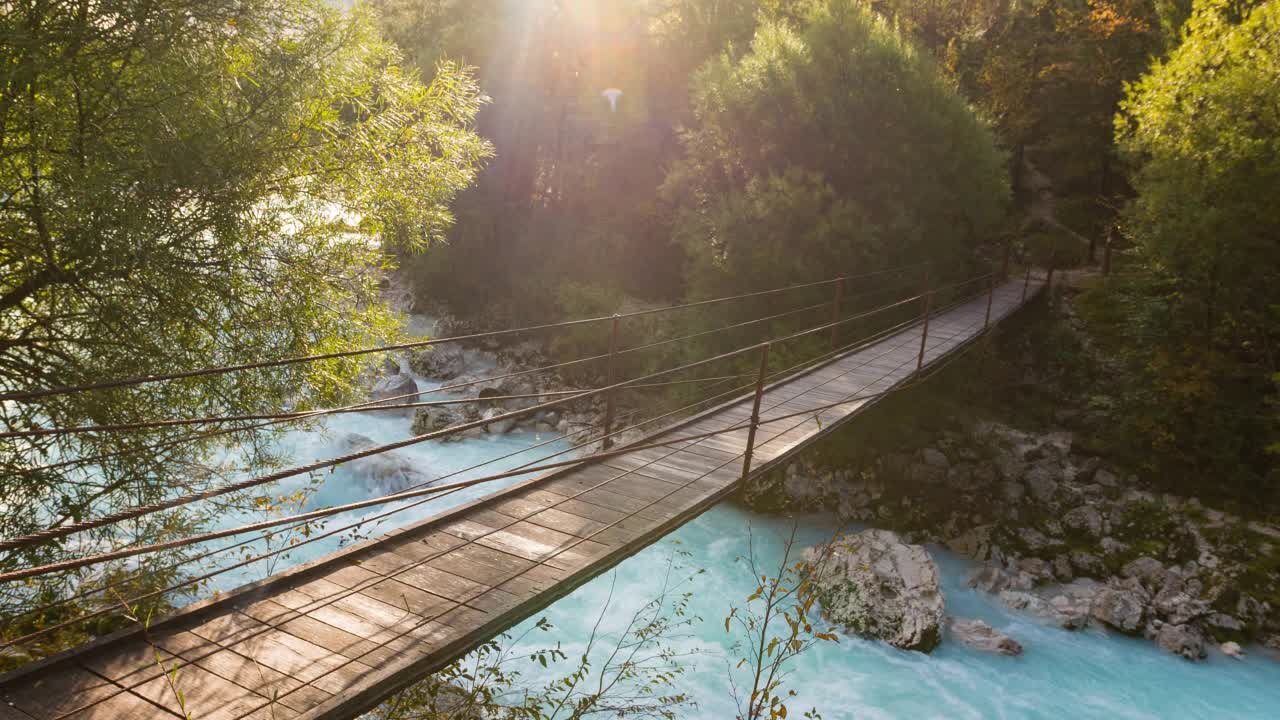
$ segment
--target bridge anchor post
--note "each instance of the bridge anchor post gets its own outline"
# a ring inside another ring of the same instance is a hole
[[[606,451],[610,449],[612,445],[611,428],[616,410],[615,390],[610,390],[605,393],[606,399],[606,407],[603,428],[602,449]],[[612,386],[615,382],[615,358],[617,346],[618,330],[620,318],[618,314],[613,315],[606,374],[606,386]]]
[[[917,370],[922,369],[924,360],[930,319],[933,291],[931,287],[925,291],[923,318],[922,336],[917,365]]]
[[[1031,273],[1031,267],[1029,264],[1026,269],[1024,280],[1024,286],[1022,290],[1022,295],[1021,300],[1025,302],[1027,295]]]
[[[832,349],[838,348],[839,326],[845,281],[843,277],[836,281],[836,282],[836,290],[833,304],[832,323],[830,342]]]
[[[760,365],[756,385],[753,407],[746,448],[744,454],[743,467],[741,479],[745,483],[750,472],[756,431],[759,424],[761,402],[766,379],[770,347],[770,343],[765,343],[761,349]]]
[[[993,273],[988,279],[989,289],[985,315],[984,320],[984,331],[989,327],[994,294],[995,282],[995,277]]]

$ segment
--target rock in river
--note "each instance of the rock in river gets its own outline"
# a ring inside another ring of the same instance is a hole
[[[414,402],[417,398],[403,396],[412,395],[418,392],[417,384],[412,377],[404,374],[396,374],[379,379],[372,389],[371,394],[373,400],[387,402],[382,404],[398,404]]]
[[[409,358],[409,365],[413,372],[426,377],[444,380],[452,380],[465,372],[467,363],[464,349],[454,344],[441,344],[428,347],[414,352]]]
[[[375,494],[384,494],[402,491],[412,486],[430,482],[431,478],[417,469],[406,459],[393,451],[388,451],[342,464],[352,476],[363,482]],[[348,433],[338,442],[343,454],[358,452],[376,447],[378,443],[368,437],[354,433]]]
[[[842,536],[829,545],[805,550],[804,558],[812,566],[813,578],[824,617],[852,633],[885,641],[899,648],[930,652],[940,643],[944,607],[937,567],[923,546],[904,543],[894,532],[871,529],[852,535]]]
[[[951,635],[962,643],[978,650],[1013,656],[1020,655],[1023,651],[1021,644],[1004,634],[996,630],[986,623],[980,620],[952,618],[948,625]]]
[[[420,408],[415,411],[412,426],[412,431],[416,436],[445,429],[454,424],[461,422],[462,418],[453,410],[447,406],[432,406],[425,408]],[[446,436],[446,440],[457,436]]]

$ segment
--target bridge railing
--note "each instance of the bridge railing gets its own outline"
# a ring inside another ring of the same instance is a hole
[[[0,400],[27,403],[58,395],[127,387],[379,352],[389,352],[531,332],[577,327],[589,324],[605,325],[612,333],[609,352],[501,374],[379,400],[319,410],[24,430],[0,434],[4,438],[133,431],[157,427],[251,423],[199,434],[200,439],[337,414],[465,403],[539,399],[530,406],[319,461],[0,541],[0,553],[18,553],[82,533],[111,526],[216,497],[244,491],[431,440],[439,440],[492,423],[526,417],[575,402],[603,398],[607,408],[602,422],[397,492],[365,500],[152,543],[128,543],[114,549],[0,572],[0,583],[18,582],[250,534],[258,536],[201,551],[174,564],[201,562],[250,548],[271,533],[309,527],[310,523],[363,509],[414,501],[305,538],[297,544],[243,557],[235,563],[112,603],[0,642],[0,649],[29,644],[56,631],[94,620],[127,607],[199,586],[216,577],[310,543],[375,524],[417,506],[481,484],[567,468],[648,447],[663,447],[745,429],[749,430],[742,477],[749,473],[757,428],[763,424],[816,413],[862,398],[847,398],[817,410],[760,418],[760,403],[767,382],[811,368],[918,323],[923,327],[918,368],[923,366],[929,318],[987,292],[987,327],[998,273],[987,273],[946,285],[908,288],[908,295],[847,316],[841,312],[856,295],[846,295],[846,285],[855,280],[921,268],[915,265],[812,283],[623,314],[372,348],[4,394]],[[618,324],[630,318],[707,306],[830,286],[832,300],[619,350],[616,345]],[[613,375],[618,357],[830,308],[830,319],[709,357],[618,381]],[[419,400],[424,396],[602,360],[607,365],[605,385],[589,389],[506,394],[482,398]],[[617,451],[611,446],[620,437],[740,396],[755,387],[751,420],[715,432],[647,439]],[[738,380],[749,380],[689,404],[659,407],[657,415],[615,429],[615,423],[644,415],[641,409],[618,415],[616,397],[623,390],[668,388],[684,384],[717,390]],[[41,616],[57,609],[79,607],[87,598],[112,594],[138,580],[136,574],[77,589],[74,594],[23,612],[17,619]],[[770,350],[790,341],[826,337],[828,351],[770,372]],[[440,482],[566,439],[577,440],[573,445],[510,470],[470,479]],[[756,373],[733,372],[693,378],[671,379],[673,375],[737,361],[759,353]],[[877,318],[889,318],[883,325],[840,346],[841,330]],[[598,445],[600,450],[588,456],[555,461],[555,457],[591,450]]]

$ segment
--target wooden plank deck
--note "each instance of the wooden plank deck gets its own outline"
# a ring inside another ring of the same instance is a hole
[[[641,450],[532,479],[472,503],[187,608],[156,623],[146,633],[128,629],[0,677],[0,720],[168,720],[182,717],[173,684],[183,692],[186,712],[195,720],[351,718],[525,618],[691,519],[738,488],[748,430],[742,428],[714,437]],[[760,424],[756,437],[751,474],[767,472],[877,400],[869,395],[886,391],[915,376],[922,328],[915,326],[768,387],[761,400],[762,419],[810,410],[814,413]],[[986,295],[931,318],[925,358],[926,368],[982,334]],[[750,419],[752,398],[746,395],[649,438],[686,436],[732,427]],[[1011,281],[996,289],[990,318],[993,325],[1021,307],[1022,281]],[[156,660],[178,673],[169,679]]]

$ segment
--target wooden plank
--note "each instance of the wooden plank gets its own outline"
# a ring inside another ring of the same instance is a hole
[[[300,684],[305,683],[309,693],[338,694],[372,670],[372,666],[355,658],[351,658],[281,630],[272,630],[233,645],[230,649],[262,666],[291,677]]]
[[[609,490],[645,501],[653,501],[661,498],[683,486],[683,482],[662,479],[653,475],[637,471],[620,477],[612,481],[605,487]],[[653,471],[655,475],[662,472],[662,468],[657,466],[650,466],[648,470]]]
[[[122,688],[84,669],[72,666],[63,665],[58,667],[56,672],[43,673],[24,686],[5,686],[0,701],[41,720],[57,718],[98,703],[123,692]]]
[[[594,532],[601,530],[607,526],[606,522],[587,518],[567,512],[556,507],[552,507],[534,513],[527,518],[529,522],[580,537],[585,537]]]
[[[571,535],[535,525],[526,521],[522,521],[479,540],[478,544],[510,553],[534,561],[549,562],[562,567],[567,563],[577,563],[588,562],[594,557],[607,552],[607,547],[591,541],[578,539]]]
[[[578,499],[562,499],[555,507],[559,510],[571,513],[576,516],[591,518],[607,523],[615,522],[629,516],[625,511],[593,505]]]
[[[165,710],[132,693],[121,693],[64,717],[62,720],[147,720],[154,718],[161,720],[172,720],[180,717],[179,714]]]
[[[380,581],[360,589],[361,594],[390,605],[407,608],[413,614],[424,617],[448,611],[457,605],[456,601],[440,596],[393,578]]]
[[[249,657],[209,642],[192,633],[186,631],[167,635],[157,640],[157,644],[185,661],[196,665],[252,693],[271,699],[282,698],[277,701],[292,710],[300,712],[325,701],[331,694],[310,686],[279,671],[269,662],[256,655]]]
[[[193,718],[204,720],[236,720],[247,717],[255,718],[264,717],[258,710],[266,710],[271,703],[268,698],[248,691],[217,675],[196,665],[186,665],[178,669],[174,677],[159,677],[132,688],[133,693],[155,704],[181,714],[183,710]],[[278,704],[268,708],[281,720],[288,720],[297,714]],[[178,703],[176,691],[182,692],[183,704]]]
[[[109,652],[100,651],[88,654],[78,662],[85,668],[123,687],[158,676],[174,659],[172,654],[142,639],[119,644]]]
[[[33,717],[4,702],[0,701],[0,720],[36,720]]]
[[[481,587],[478,591],[488,595],[493,592],[490,588],[502,585],[502,591],[519,597],[523,600],[546,590],[546,585],[523,580],[512,580],[537,565],[530,561],[482,546],[468,546],[434,561],[432,565],[473,582]],[[479,598],[467,602],[480,602]]]
[[[380,666],[397,659],[398,653],[310,616],[302,615],[270,600],[264,600],[246,607],[245,612],[255,618],[297,638],[326,649],[350,659],[362,660],[372,665]]]

